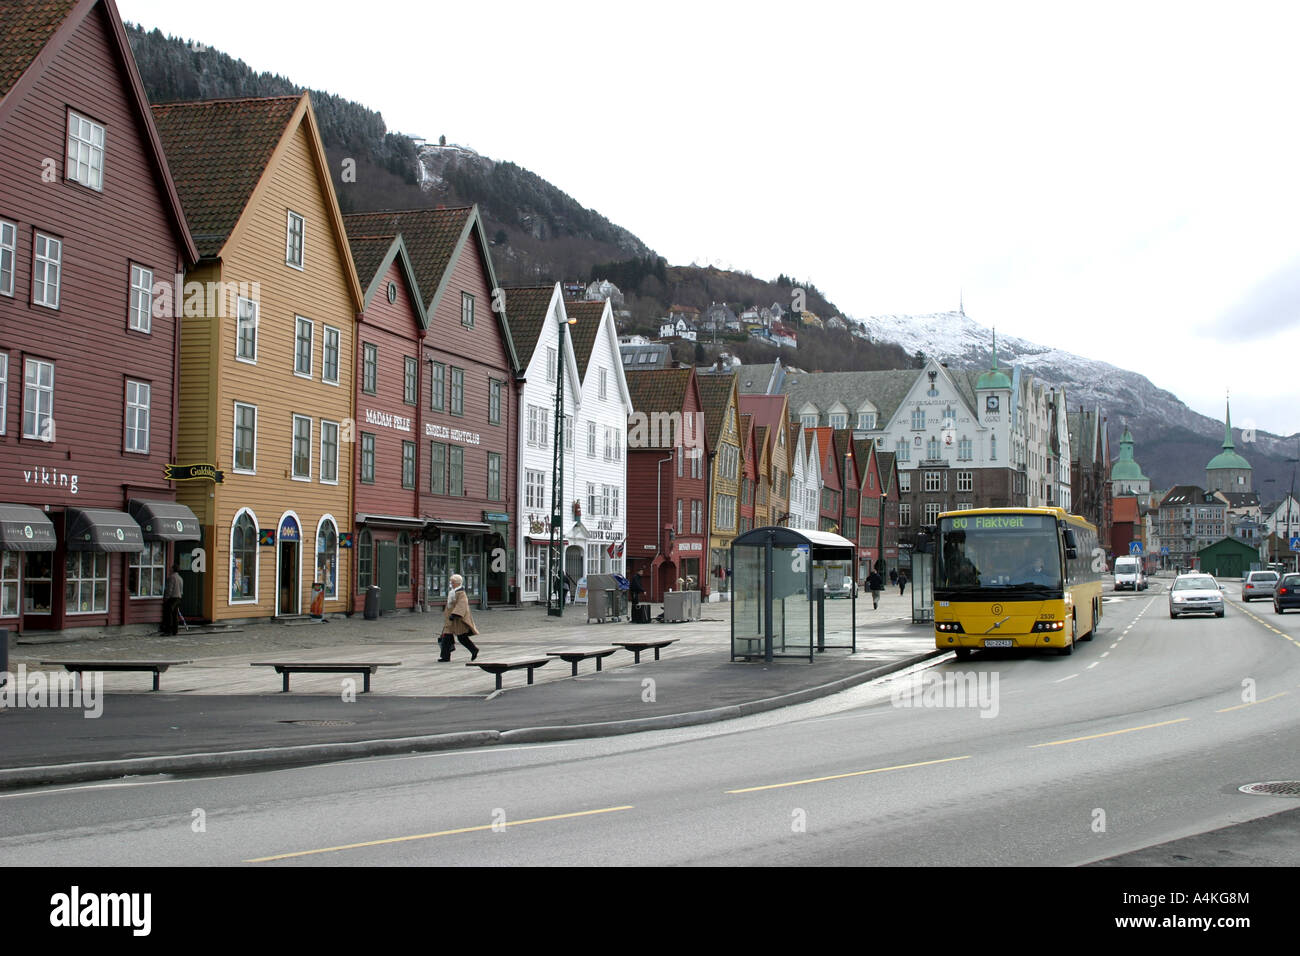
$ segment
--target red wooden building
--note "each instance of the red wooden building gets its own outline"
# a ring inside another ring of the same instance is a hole
[[[0,626],[25,630],[158,622],[165,581],[177,544],[198,538],[198,519],[179,506],[163,468],[174,461],[179,330],[171,309],[155,309],[155,286],[171,282],[197,257],[118,13],[111,0],[28,0],[0,7],[0,506]]]
[[[744,533],[754,529],[755,509],[759,475],[758,470],[760,454],[757,438],[758,431],[754,426],[754,417],[748,414],[740,414],[740,427],[742,447],[741,480],[738,509],[739,513],[738,533]]]
[[[707,599],[710,583],[705,562],[708,541],[707,482],[708,456],[701,398],[694,368],[635,371],[625,373],[634,411],[628,430],[628,499],[630,503],[627,534],[627,574],[641,572],[650,601],[661,601],[666,590],[697,589]]]
[[[410,255],[429,325],[420,356],[423,423],[419,435],[419,516],[423,521],[423,568],[421,586],[425,603],[436,607],[445,601],[450,575],[460,573],[472,600],[482,604],[514,601],[514,504],[517,500],[518,410],[517,387],[522,371],[509,328],[504,299],[500,297],[477,206],[446,209],[376,212],[347,216],[347,227],[358,235],[401,235]]]

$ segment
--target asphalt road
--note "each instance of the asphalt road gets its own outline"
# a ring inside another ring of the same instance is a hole
[[[1300,613],[1277,616],[1263,602],[1241,605],[1230,582],[1227,616],[1169,619],[1164,590],[1108,596],[1099,635],[1068,658],[985,652],[964,663],[941,657],[937,665],[812,703],[722,724],[597,740],[383,758],[227,777],[157,778],[0,794],[0,856],[10,865],[626,865],[707,864],[1075,865],[1101,860],[1292,810],[1295,798],[1247,796],[1237,788],[1257,781],[1300,780]],[[1300,863],[1300,837],[1287,842],[1266,826],[1249,859],[1278,866]],[[936,682],[950,677],[975,692],[972,699],[936,698]]]

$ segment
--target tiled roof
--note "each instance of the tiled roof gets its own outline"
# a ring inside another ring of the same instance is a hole
[[[841,402],[853,413],[866,401],[870,401],[878,411],[877,426],[882,427],[894,417],[899,406],[922,373],[918,370],[886,370],[880,371],[831,372],[827,373],[786,373],[783,390],[789,398],[791,415],[798,416],[803,405],[810,403],[818,408],[823,415],[837,402]],[[952,374],[959,390],[966,394],[967,389],[962,387],[964,375],[959,372]],[[972,390],[967,398],[973,405],[974,395]]]
[[[78,0],[0,0],[0,98],[8,93],[40,53],[77,4]]]
[[[343,217],[347,230],[362,235],[401,234],[411,257],[416,279],[427,307],[432,305],[473,210],[472,206],[444,209],[429,209],[356,213]],[[505,305],[509,316],[509,301]]]
[[[524,350],[521,359],[525,365],[532,356],[539,342],[542,329],[548,318],[550,304],[555,291],[554,284],[542,286],[514,287],[505,289],[505,304],[514,340]]]
[[[1120,497],[1114,498],[1113,522],[1117,523],[1124,522],[1133,523],[1137,522],[1137,497]]]
[[[699,375],[699,387],[705,415],[706,439],[710,448],[716,448],[725,418],[725,414],[736,379],[733,373]]]
[[[199,254],[204,257],[217,256],[235,227],[302,97],[286,96],[163,104],[152,106],[153,115]]]
[[[645,414],[657,412],[681,412],[686,404],[687,390],[692,374],[692,369],[673,369],[627,370],[625,374],[634,411]]]
[[[577,321],[569,327],[580,376],[585,376],[596,340],[605,306],[605,300],[598,301],[586,301],[566,302],[565,307],[569,318]]]
[[[392,246],[395,236],[355,236],[349,233],[348,240],[358,276],[363,290],[368,289]]]
[[[1173,506],[1180,506],[1202,504],[1205,493],[1204,489],[1194,485],[1179,485],[1170,489],[1162,500],[1160,507]]]

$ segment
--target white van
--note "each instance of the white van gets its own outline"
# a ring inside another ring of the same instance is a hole
[[[1115,559],[1114,566],[1114,591],[1129,590],[1139,591],[1147,589],[1147,581],[1140,558],[1130,556],[1122,556]]]

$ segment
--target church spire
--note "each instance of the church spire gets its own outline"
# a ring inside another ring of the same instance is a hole
[[[1222,448],[1229,451],[1234,449],[1231,433],[1230,400],[1225,397],[1225,439]]]

